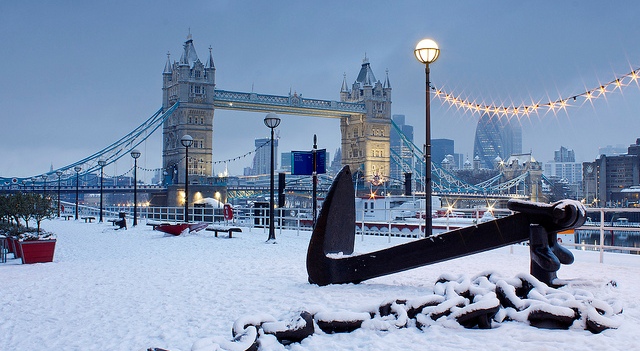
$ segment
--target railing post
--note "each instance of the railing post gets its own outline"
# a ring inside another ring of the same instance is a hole
[[[603,263],[604,245],[604,217],[605,219],[604,213],[604,209],[600,207],[600,241],[599,246],[600,256],[599,261],[600,259],[600,263]]]
[[[391,240],[391,208],[387,209],[386,206],[385,207],[384,211],[387,212],[385,215],[387,219],[388,225],[388,241],[390,244]]]
[[[362,209],[362,213],[361,228],[361,241],[364,241],[365,229],[365,224],[364,226],[365,220],[365,211],[366,210]]]

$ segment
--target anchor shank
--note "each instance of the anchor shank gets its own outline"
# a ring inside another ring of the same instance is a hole
[[[474,226],[464,228],[370,253],[355,256],[340,258],[329,258],[319,251],[312,256],[324,262],[316,267],[325,266],[325,272],[314,269],[309,269],[309,279],[319,285],[350,283],[356,283],[369,279],[451,259],[465,256],[489,250],[528,240],[530,222],[526,215],[518,213],[508,217]]]

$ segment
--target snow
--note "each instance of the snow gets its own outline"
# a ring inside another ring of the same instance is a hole
[[[243,230],[232,238],[214,237],[212,232],[203,231],[175,237],[154,231],[143,223],[137,227],[115,231],[110,224],[53,220],[43,223],[43,228],[56,234],[58,238],[54,263],[24,265],[12,258],[0,266],[0,350],[143,350],[154,347],[175,351],[229,349],[241,349],[252,343],[257,328],[244,326],[258,322],[287,321],[301,311],[341,317],[364,316],[390,302],[393,314],[385,317],[377,315],[351,333],[328,334],[318,330],[300,343],[283,346],[272,335],[260,335],[261,350],[421,350],[435,346],[439,351],[478,350],[635,350],[640,342],[640,300],[640,255],[606,253],[602,265],[597,252],[574,251],[575,263],[561,268],[557,275],[571,285],[559,290],[536,285],[527,299],[520,299],[507,287],[530,278],[528,246],[516,245],[382,277],[355,284],[317,286],[308,283],[305,260],[310,231],[276,231],[277,245],[264,244],[268,234],[261,228]],[[485,296],[470,301],[485,307],[495,305],[495,297],[490,290],[491,286],[500,286],[519,306],[501,310],[502,323],[493,322],[492,329],[464,329],[452,319],[430,321],[421,329],[410,323],[404,328],[394,328],[408,319],[395,301],[404,300],[416,307],[429,302],[444,303],[433,294],[445,294],[452,307],[466,302],[457,294],[467,290]],[[555,304],[551,312],[568,314],[571,304],[587,304],[589,317],[596,323],[614,322],[618,328],[595,334],[574,325],[568,330],[539,329],[530,325],[521,315],[539,303]],[[404,238],[357,236],[356,252],[363,253],[406,242]],[[233,343],[232,328],[242,332]]]

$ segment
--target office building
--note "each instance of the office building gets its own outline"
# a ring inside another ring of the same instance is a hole
[[[497,115],[485,113],[480,118],[477,125],[476,130],[474,146],[474,159],[478,157],[481,168],[490,169],[494,168],[494,161],[498,157],[503,160],[508,159],[511,155],[522,154],[522,130],[520,125],[516,122],[510,122],[507,118],[503,118]]]

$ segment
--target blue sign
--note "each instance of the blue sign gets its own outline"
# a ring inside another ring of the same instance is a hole
[[[313,151],[291,151],[291,166],[292,164],[291,173],[293,175],[313,175]],[[326,173],[326,149],[316,150],[316,174],[322,174]]]

